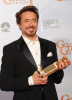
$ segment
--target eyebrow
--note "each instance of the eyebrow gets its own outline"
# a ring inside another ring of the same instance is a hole
[[[31,20],[38,20],[35,18],[33,19]]]
[[[28,20],[30,19],[26,19],[24,20]]]
[[[31,20],[38,20],[35,18],[33,19]],[[30,19],[26,19],[24,20],[28,20]]]

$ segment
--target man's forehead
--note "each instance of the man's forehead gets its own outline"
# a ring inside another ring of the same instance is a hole
[[[22,12],[21,18],[26,19],[32,19],[30,18],[34,19],[37,19],[37,17],[35,13],[31,12],[24,12],[23,14]]]
[[[20,15],[23,16],[23,15],[25,16],[29,15],[27,16],[31,15],[30,16],[32,15],[35,16],[37,15],[33,12],[31,11],[28,11],[24,12]]]

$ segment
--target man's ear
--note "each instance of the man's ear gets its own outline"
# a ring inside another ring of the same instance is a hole
[[[17,24],[20,29],[21,29],[21,25],[19,24]]]

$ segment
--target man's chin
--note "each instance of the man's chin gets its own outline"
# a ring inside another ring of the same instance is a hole
[[[29,36],[33,36],[37,33],[36,32],[30,31],[30,32],[26,34]]]
[[[36,35],[34,34],[28,34],[28,36],[32,37]]]

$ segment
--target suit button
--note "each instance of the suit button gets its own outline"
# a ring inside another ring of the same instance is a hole
[[[43,88],[41,88],[41,91],[43,91]]]

